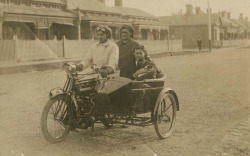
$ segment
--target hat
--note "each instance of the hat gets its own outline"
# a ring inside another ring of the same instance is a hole
[[[131,26],[127,25],[123,25],[120,29],[120,34],[122,29],[126,29],[130,31],[131,35],[131,38],[133,38],[134,34],[134,30]]]
[[[112,34],[112,30],[108,27],[103,25],[101,25],[96,28],[96,32],[101,31],[106,34],[109,39],[110,39]]]

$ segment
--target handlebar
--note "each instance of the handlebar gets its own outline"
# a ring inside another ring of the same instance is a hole
[[[81,74],[77,74],[79,73],[77,72],[75,63],[71,62],[67,63],[64,63],[62,67],[65,71],[69,77],[76,77],[81,76],[79,77],[83,76],[82,77],[96,74],[100,74],[100,70],[96,65],[92,65],[91,67],[92,71],[90,72],[85,73]]]

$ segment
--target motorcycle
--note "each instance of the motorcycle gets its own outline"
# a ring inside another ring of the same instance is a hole
[[[165,77],[157,79],[138,81],[133,81],[129,79],[121,77],[109,76],[103,79],[99,74],[99,70],[94,65],[92,72],[81,74],[77,72],[74,63],[66,63],[63,67],[67,75],[67,79],[63,88],[58,87],[51,90],[49,94],[49,98],[43,110],[41,118],[41,128],[44,138],[51,143],[57,143],[62,141],[66,138],[70,131],[77,131],[77,129],[86,129],[90,127],[93,132],[94,128],[94,124],[99,121],[103,123],[108,128],[117,123],[138,126],[146,126],[154,124],[157,135],[163,139],[169,137],[172,133],[176,117],[176,113],[179,109],[179,104],[177,95],[171,88],[164,88]],[[151,117],[137,117],[138,114],[146,113],[151,111]]]

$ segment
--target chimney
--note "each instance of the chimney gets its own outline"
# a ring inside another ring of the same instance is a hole
[[[240,13],[240,15],[239,19],[242,20],[243,20],[243,13]]]
[[[187,4],[186,7],[186,16],[189,16],[193,14],[193,6],[191,4]]]
[[[227,16],[230,20],[231,18],[231,13],[229,12],[228,11]]]
[[[196,14],[201,14],[200,7],[196,7],[195,10],[196,10]]]
[[[115,0],[115,6],[118,7],[122,7],[122,0]]]
[[[105,0],[97,0],[100,2],[104,4],[105,4]]]

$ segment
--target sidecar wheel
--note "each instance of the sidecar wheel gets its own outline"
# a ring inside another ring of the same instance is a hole
[[[62,141],[66,138],[69,133],[71,129],[71,127],[69,123],[70,119],[69,110],[66,103],[66,96],[59,96],[52,99],[49,99],[44,108],[42,113],[41,120],[41,127],[42,133],[46,140],[52,143],[58,143]]]
[[[170,137],[173,131],[174,126],[176,118],[176,113],[177,109],[176,102],[174,97],[171,92],[167,92],[157,99],[159,99],[156,104],[154,108],[154,124],[155,130],[159,138],[164,139]]]

